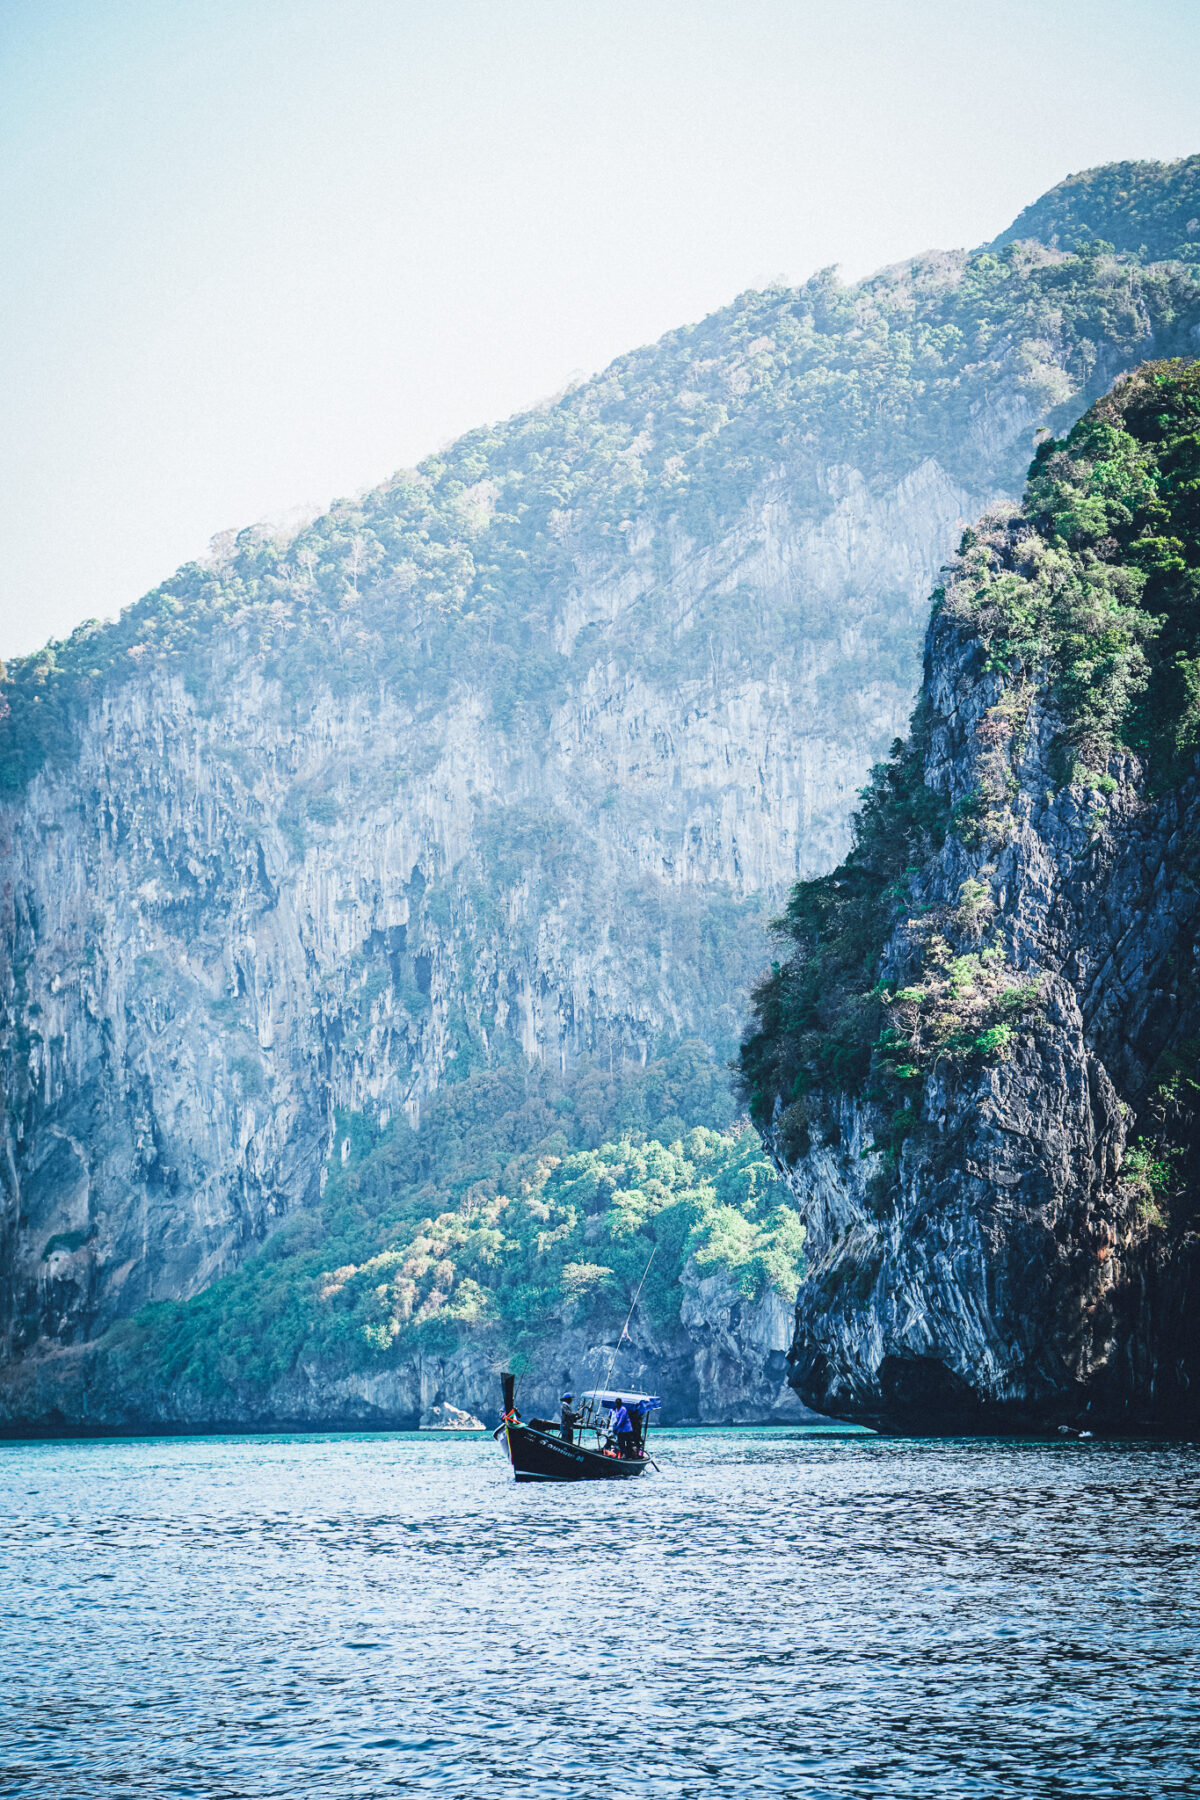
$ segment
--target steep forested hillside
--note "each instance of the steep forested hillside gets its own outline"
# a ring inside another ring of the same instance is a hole
[[[364,1317],[335,1355],[312,1296],[349,1309],[357,1287],[325,1276],[409,1250],[403,1233],[450,1210],[515,1201],[540,1157],[615,1155],[624,1133],[651,1134],[677,1162],[665,1192],[690,1191],[688,1132],[731,1126],[735,1109],[722,1073],[768,950],[764,922],[797,878],[827,870],[844,850],[857,787],[908,716],[929,589],[967,519],[1019,487],[1039,425],[1061,434],[1123,367],[1189,347],[1200,322],[1200,272],[1183,237],[1158,261],[1198,176],[1189,163],[1081,176],[1042,203],[1048,224],[998,248],[920,257],[850,288],[825,273],[798,289],[749,294],[522,418],[483,431],[287,539],[252,526],[126,611],[8,669],[3,723],[5,1168],[3,1328],[14,1417],[54,1406],[116,1407],[105,1335],[151,1303],[168,1308],[220,1280],[203,1313],[223,1345],[218,1308],[245,1322],[252,1291],[293,1323],[268,1337],[295,1374],[311,1350],[326,1386],[414,1368],[421,1340],[396,1288],[388,1329]],[[153,1414],[192,1327],[157,1311],[135,1329],[140,1408]],[[734,1206],[751,1234],[726,1264],[743,1300],[745,1268],[792,1232],[755,1196]],[[539,1289],[548,1330],[569,1300],[560,1270],[581,1260],[570,1225]],[[528,1235],[514,1233],[488,1280],[520,1288]],[[271,1288],[243,1261],[265,1239],[290,1272]],[[757,1327],[719,1301],[730,1367]],[[593,1333],[609,1331],[623,1281],[600,1279]],[[449,1328],[459,1301],[440,1275],[422,1301]],[[361,1168],[349,1237],[330,1198]],[[1092,236],[1063,235],[1084,186]],[[701,1268],[706,1197],[681,1267]],[[477,1327],[464,1316],[452,1333],[470,1355]],[[477,1265],[437,1256],[483,1289]],[[635,1227],[649,1250],[657,1201]],[[497,1333],[517,1319],[498,1298]]]
[[[998,251],[1028,238],[1063,251],[1103,246],[1147,260],[1168,259],[1194,264],[1200,256],[1200,211],[1197,206],[1200,157],[1190,157],[1166,166],[1152,162],[1128,162],[1106,165],[1069,177],[1020,214],[1015,222],[992,243],[992,251]]]
[[[937,595],[912,733],[873,774],[849,858],[830,875],[797,886],[783,923],[791,953],[757,992],[758,1029],[742,1049],[746,1091],[811,1229],[812,1270],[800,1291],[794,1359],[801,1395],[830,1411],[919,1427],[1095,1421],[1180,1426],[1195,1420],[1200,1338],[1196,1323],[1200,1186],[1200,364],[1153,362],[1116,385],[1063,440],[1040,446],[1021,509],[970,529]]]

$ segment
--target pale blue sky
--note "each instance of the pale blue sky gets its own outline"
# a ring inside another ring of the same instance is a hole
[[[0,224],[8,251],[0,295],[0,365],[4,410],[0,655],[23,651],[132,600],[222,531],[365,488],[474,425],[533,403],[609,359],[780,275],[797,280],[834,261],[852,277],[927,247],[981,243],[1065,173],[1122,157],[1170,158],[1200,150],[1200,7],[1195,0],[915,0],[604,0],[0,0]]]

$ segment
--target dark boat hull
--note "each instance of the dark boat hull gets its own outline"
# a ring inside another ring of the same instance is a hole
[[[566,1445],[560,1438],[534,1430],[524,1425],[510,1425],[505,1428],[506,1442],[516,1481],[626,1480],[640,1476],[647,1466],[643,1459],[627,1459],[604,1455],[577,1445]]]

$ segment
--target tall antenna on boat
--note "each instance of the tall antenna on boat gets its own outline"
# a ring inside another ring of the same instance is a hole
[[[603,1384],[602,1391],[607,1391],[612,1372],[621,1344],[627,1335],[628,1327],[657,1249],[656,1244],[652,1249],[617,1342]]]

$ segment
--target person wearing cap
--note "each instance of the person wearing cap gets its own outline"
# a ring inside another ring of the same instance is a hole
[[[569,1392],[564,1392],[561,1398],[560,1428],[563,1442],[572,1445],[574,1441],[574,1428],[579,1419],[579,1413],[572,1407],[573,1395]]]
[[[629,1414],[621,1397],[616,1396],[612,1416],[612,1430],[616,1438],[619,1455],[623,1458],[632,1458],[634,1454],[634,1428]]]

